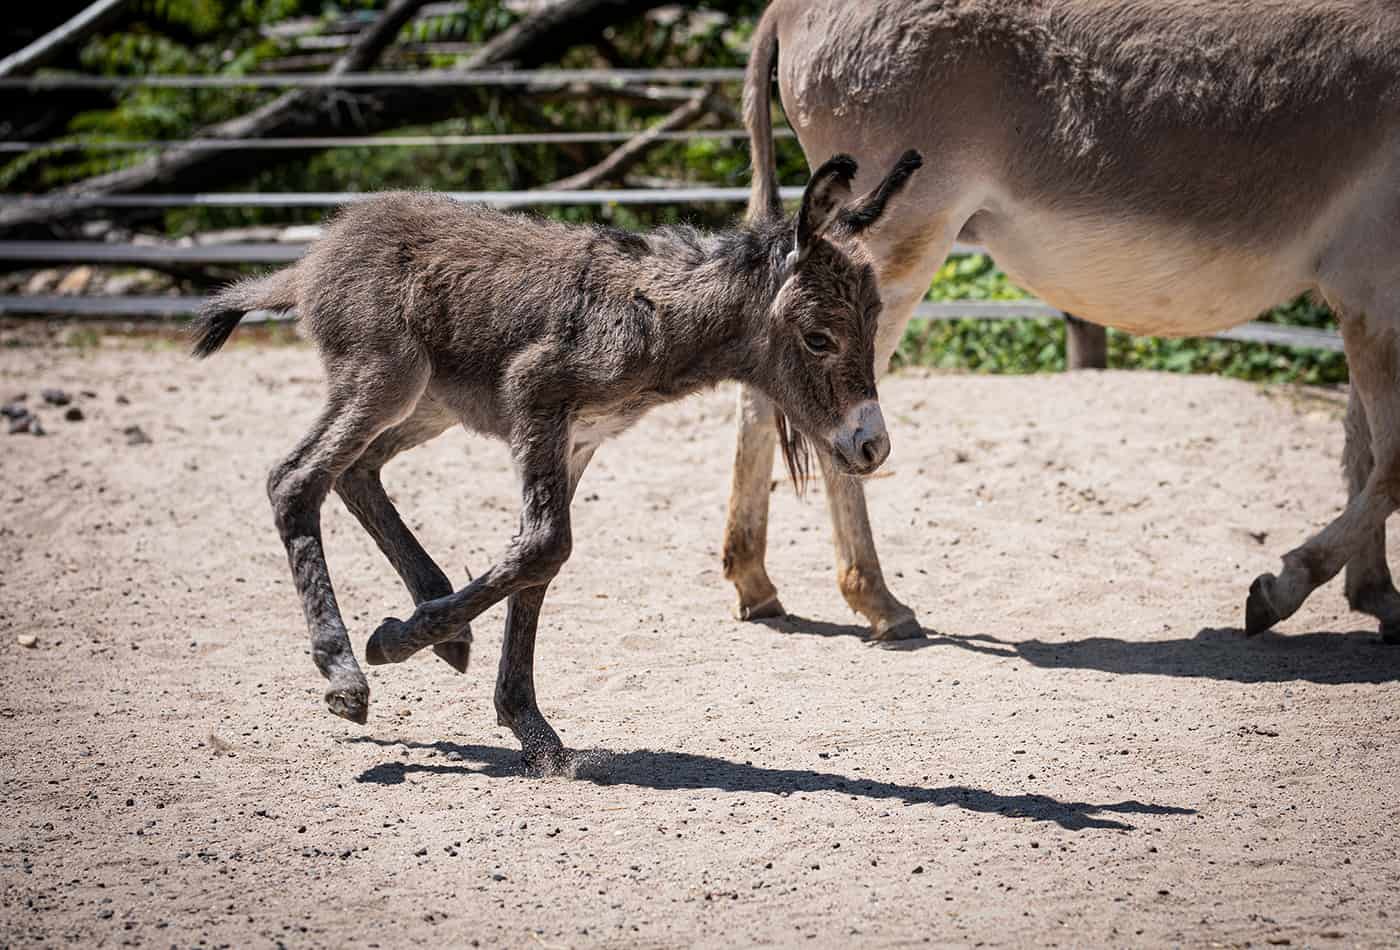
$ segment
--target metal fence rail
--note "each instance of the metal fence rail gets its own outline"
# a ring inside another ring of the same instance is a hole
[[[314,192],[164,194],[44,195],[0,198],[0,209],[34,207],[77,209],[92,208],[139,208],[238,207],[261,208],[330,208],[373,200],[380,192]],[[490,191],[441,193],[458,201],[485,204],[500,208],[536,206],[632,205],[714,203],[742,203],[749,198],[748,188],[682,187],[678,188],[595,190],[531,190],[511,192]],[[780,190],[785,201],[800,199],[803,188],[784,188]]]
[[[572,83],[600,84],[617,87],[641,83],[668,84],[701,84],[742,81],[746,71],[736,68],[677,69],[428,70],[393,72],[295,73],[268,75],[162,75],[135,77],[48,75],[20,78],[0,78],[0,89],[36,92],[59,90],[124,90],[140,88],[197,89],[258,88],[380,88],[410,86],[453,87],[549,88]]]
[[[37,317],[55,315],[136,320],[166,320],[195,315],[210,298],[189,296],[118,296],[0,295],[0,316]],[[1066,315],[1061,311],[1040,301],[973,301],[946,303],[921,303],[913,316],[916,321],[946,321],[964,319],[1063,319]],[[1324,330],[1253,322],[1230,330],[1212,334],[1212,338],[1339,352],[1343,351],[1340,333]],[[289,322],[295,318],[290,314],[258,311],[245,318],[246,322]]]
[[[0,142],[0,153],[57,152],[90,150],[119,151],[176,148],[220,151],[355,148],[483,147],[534,145],[595,144],[615,144],[629,141],[643,133],[638,131],[596,131],[533,133],[456,134],[412,136],[361,136],[239,139],[139,140],[77,140],[54,142],[15,141]],[[649,133],[650,141],[665,142],[701,140],[733,141],[747,139],[749,133],[742,129],[687,130]],[[794,132],[774,129],[774,138],[793,138]]]

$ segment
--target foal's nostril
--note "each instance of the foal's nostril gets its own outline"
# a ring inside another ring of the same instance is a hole
[[[859,448],[860,454],[862,458],[867,464],[872,465],[876,463],[878,454],[877,440],[873,437],[867,437],[861,441]]]
[[[869,434],[862,431],[857,437],[855,447],[856,453],[866,469],[873,470],[883,463],[889,452],[889,443],[888,436],[883,433]]]

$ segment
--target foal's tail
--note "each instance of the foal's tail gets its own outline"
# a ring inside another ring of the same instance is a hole
[[[768,12],[761,20],[754,38],[744,84],[743,99],[744,118],[749,133],[753,170],[748,216],[750,221],[782,217],[782,207],[778,183],[772,123],[771,88],[778,57],[778,22],[771,6]]]
[[[191,333],[194,338],[193,355],[197,358],[204,358],[216,352],[228,339],[247,312],[255,310],[285,311],[293,308],[297,301],[296,267],[292,266],[266,276],[244,279],[228,286],[213,297],[201,310],[191,327]]]

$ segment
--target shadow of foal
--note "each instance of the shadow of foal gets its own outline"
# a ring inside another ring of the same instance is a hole
[[[987,635],[939,635],[926,642],[995,656],[1020,658],[1035,666],[1050,669],[1083,669],[1123,675],[1151,674],[1247,683],[1304,681],[1323,685],[1378,684],[1400,681],[1400,650],[1384,644],[1373,631],[1343,633],[1323,632],[1295,635],[1264,634],[1249,639],[1240,629],[1204,628],[1191,638],[1132,641],[1103,636],[1064,641],[1006,640]]]
[[[899,802],[906,806],[935,805],[1056,824],[1073,832],[1086,829],[1132,830],[1135,826],[1100,814],[1160,816],[1196,814],[1195,809],[1144,803],[1133,800],[1101,804],[1062,801],[1040,794],[1007,795],[963,786],[926,788],[801,769],[771,769],[709,756],[674,752],[643,750],[622,753],[588,750],[574,753],[574,778],[600,785],[626,785],[663,791],[715,789],[723,791],[780,794],[828,792]],[[356,737],[347,742],[439,752],[455,760],[454,764],[387,762],[371,767],[357,777],[357,782],[386,786],[402,784],[408,774],[462,775],[479,774],[490,777],[516,777],[530,774],[519,752],[503,748],[446,742],[418,743]]]

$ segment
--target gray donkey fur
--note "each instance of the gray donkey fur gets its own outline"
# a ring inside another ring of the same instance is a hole
[[[879,217],[921,161],[912,151],[864,199],[851,200],[855,162],[838,155],[813,174],[795,223],[771,214],[715,236],[677,227],[638,234],[598,227],[572,226],[460,204],[428,193],[387,194],[342,214],[300,262],[278,273],[237,283],[217,296],[196,323],[196,356],[213,354],[250,309],[294,309],[319,350],[327,373],[327,405],[310,431],[269,476],[268,491],[309,625],[314,663],[330,683],[325,697],[331,711],[355,722],[367,721],[369,692],[338,609],[322,547],[319,511],[328,492],[337,491],[399,573],[418,607],[408,620],[386,619],[372,635],[364,653],[369,664],[399,663],[427,646],[461,672],[467,667],[472,619],[507,598],[506,632],[495,698],[499,721],[513,730],[533,764],[560,764],[562,744],[536,707],[532,657],[538,616],[547,587],[571,552],[569,506],[579,479],[597,446],[655,406],[729,379],[764,391],[795,429],[785,444],[791,469],[802,468],[807,439],[849,476],[867,474],[881,465],[890,450],[875,387],[874,343],[881,302],[875,276],[856,237]],[[523,485],[520,530],[497,563],[458,592],[401,520],[380,483],[379,470],[390,458],[459,424],[507,442]]]

